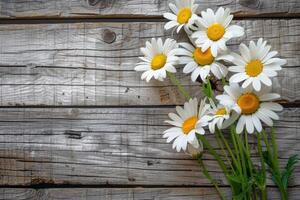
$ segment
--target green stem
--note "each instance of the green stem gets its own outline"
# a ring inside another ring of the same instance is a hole
[[[234,170],[234,169],[230,160],[227,153],[226,152],[224,148],[224,144],[221,138],[219,133],[218,132],[220,132],[219,128],[217,131],[217,135],[216,133],[215,136],[216,134],[216,139],[219,146],[220,147],[223,154],[230,166],[232,170],[233,172]]]
[[[214,157],[220,166],[224,173],[227,179],[227,176],[228,172],[226,166],[223,161],[213,148],[204,136],[202,135],[197,134],[198,139],[200,139],[204,145],[208,150],[213,157],[214,155]]]
[[[231,126],[230,131],[233,145],[234,145],[235,154],[237,158],[237,162],[239,163],[240,171],[242,173],[241,161],[240,156],[238,152],[239,152],[238,149],[237,143],[235,137],[236,133],[235,132],[235,127],[233,126]]]
[[[281,200],[288,200],[287,190],[285,188],[281,187],[279,187],[280,192]]]
[[[219,195],[222,200],[225,200],[225,198],[222,192],[218,186],[216,182],[209,173],[202,160],[201,158],[202,157],[198,158],[198,162],[199,164],[202,168],[202,172],[205,176],[214,186]]]
[[[277,147],[275,135],[274,129],[272,126],[271,131],[271,139],[273,150],[273,154],[274,164],[279,171],[279,166],[277,154]]]
[[[282,184],[280,174],[281,174],[279,168],[277,156],[277,149],[274,132],[272,133],[271,134],[272,145],[273,145],[275,144],[275,147],[273,146],[273,151],[276,151],[276,159],[273,155],[272,157],[272,153],[275,154],[275,152],[272,152],[270,145],[268,141],[268,138],[264,130],[262,130],[262,134],[264,138],[265,143],[267,148],[267,151],[271,160],[271,162],[270,160],[272,166],[270,166],[272,175],[273,175],[274,179],[276,179],[275,183],[279,189],[281,197],[282,200],[287,200],[288,198],[287,191]]]
[[[273,150],[273,163],[274,167],[277,172],[277,174],[281,174],[280,171],[278,159],[277,148],[276,138],[274,129],[272,126],[271,131],[271,139]],[[279,187],[278,185],[280,191],[281,197],[282,200],[287,200],[288,198],[287,190],[283,185],[281,179],[279,180],[280,184]]]
[[[231,149],[231,148],[228,143],[221,131],[218,129],[217,130],[217,134],[219,135],[228,151],[231,157],[231,158],[237,169],[241,170],[240,165],[237,161]]]
[[[266,169],[263,155],[261,141],[261,133],[257,133],[257,137],[258,151],[260,159],[262,172],[264,177],[264,180],[266,180]],[[264,187],[259,189],[261,189],[261,198],[262,200],[266,200],[267,199],[267,195],[266,184],[265,182],[267,181],[264,181]]]
[[[249,146],[248,137],[248,133],[249,132],[245,131],[245,146],[244,151],[245,149],[246,158],[248,162],[250,176],[252,176],[253,166],[252,161],[251,163],[251,158],[250,154],[251,154]],[[255,172],[255,169],[254,170]]]
[[[261,131],[261,132],[264,139],[265,144],[267,149],[267,151],[271,156],[272,154],[271,148],[268,141],[268,138],[264,130]]]
[[[182,85],[180,82],[173,73],[167,72],[167,74],[173,84],[177,86],[180,92],[187,100],[191,99],[191,97],[184,87]]]
[[[242,160],[242,165],[243,169],[244,177],[247,177],[247,172],[246,163],[244,151],[241,140],[241,138],[239,137],[240,136],[235,134],[235,139],[237,143],[238,149],[239,149],[238,151],[240,154],[241,162]]]

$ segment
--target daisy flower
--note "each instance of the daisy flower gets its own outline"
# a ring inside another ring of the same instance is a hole
[[[173,13],[164,13],[163,17],[171,21],[165,24],[165,29],[168,30],[177,27],[177,34],[181,29],[183,27],[187,30],[193,24],[194,20],[199,17],[195,14],[195,13],[199,5],[195,4],[194,5],[194,0],[175,0],[175,4],[171,3],[169,5],[170,8]]]
[[[206,82],[206,79],[210,72],[218,79],[222,79],[221,78],[226,76],[228,72],[227,68],[223,64],[218,61],[223,60],[232,60],[230,56],[231,55],[219,55],[216,57],[213,56],[209,47],[204,53],[200,48],[196,48],[192,45],[188,43],[179,43],[179,44],[182,48],[178,48],[177,55],[178,55],[184,56],[179,59],[180,64],[184,64],[185,66],[183,70],[184,73],[189,74],[187,73],[192,73],[191,76],[192,81],[196,81],[199,76],[200,76],[203,82]]]
[[[148,40],[146,43],[146,47],[142,48],[141,47],[141,51],[144,55],[144,57],[138,57],[143,61],[139,63],[138,63],[136,67],[135,68],[136,71],[144,71],[144,72],[141,77],[143,81],[145,78],[148,83],[152,77],[161,81],[165,78],[166,78],[166,72],[176,73],[176,68],[173,66],[178,63],[178,57],[174,54],[176,54],[176,48],[178,48],[178,45],[175,40],[171,39],[166,39],[164,43],[163,42],[161,38],[158,39],[152,38],[151,43]]]
[[[234,66],[229,67],[229,71],[236,73],[228,80],[231,82],[238,83],[243,81],[242,87],[245,88],[251,85],[258,92],[261,88],[261,83],[267,86],[273,85],[270,78],[277,75],[276,71],[281,70],[282,65],[286,64],[286,60],[277,58],[273,58],[279,53],[276,51],[270,51],[271,47],[270,45],[265,45],[268,43],[261,38],[255,43],[251,40],[248,48],[245,44],[240,44],[239,48],[241,56],[237,54],[233,54],[234,59],[233,60]]]
[[[227,41],[233,38],[243,36],[244,34],[244,30],[242,27],[235,25],[229,25],[233,18],[233,15],[230,15],[230,10],[220,7],[215,14],[212,9],[207,9],[207,11],[202,11],[201,14],[202,17],[198,17],[198,19],[194,21],[198,29],[191,36],[196,39],[197,46],[201,47],[204,52],[211,47],[212,56],[216,57],[220,49],[225,50],[227,49],[226,44]]]
[[[235,83],[231,83],[231,84],[224,87],[225,93],[216,97],[222,105],[226,105],[231,106],[236,112],[241,114],[239,119],[237,123],[236,129],[237,133],[241,133],[245,126],[248,133],[254,133],[255,131],[262,132],[262,125],[261,121],[269,126],[273,126],[273,120],[278,120],[279,116],[273,111],[280,111],[283,109],[281,105],[277,103],[271,102],[280,98],[280,95],[275,93],[269,93],[270,89],[269,87],[265,87],[259,92],[255,91],[252,87],[248,87],[244,89]]]
[[[205,134],[204,126],[207,126],[210,117],[206,116],[206,113],[209,107],[210,106],[204,102],[206,101],[201,101],[199,109],[198,108],[198,102],[196,98],[194,98],[185,103],[183,108],[179,106],[175,107],[178,114],[172,113],[169,114],[170,120],[165,121],[173,126],[175,126],[165,131],[163,137],[167,139],[167,143],[168,143],[174,140],[173,144],[173,148],[175,148],[178,152],[182,149],[186,151],[188,143],[192,145],[195,149],[199,148],[199,143],[196,136],[196,133],[201,134]]]
[[[232,124],[238,118],[239,114],[238,114],[232,110],[231,109],[229,106],[225,106],[220,104],[216,106],[214,102],[212,101],[210,102],[211,106],[210,110],[208,111],[208,115],[212,117],[212,119],[209,123],[208,126],[211,133],[214,133],[215,131],[215,130],[216,125],[219,130],[226,128]]]

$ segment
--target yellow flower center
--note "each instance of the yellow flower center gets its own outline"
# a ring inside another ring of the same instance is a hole
[[[241,109],[242,110],[242,114],[251,114],[256,112],[260,105],[260,102],[258,98],[255,94],[251,93],[248,93],[241,95],[238,100],[237,103]]]
[[[215,23],[217,24],[214,24],[208,27],[207,32],[207,34],[208,38],[214,41],[216,41],[222,38],[225,33],[225,29],[221,24]]]
[[[215,114],[215,115],[219,115],[222,116],[227,114],[227,112],[225,108],[221,108],[217,110]]]
[[[202,52],[200,48],[196,48],[193,53],[193,57],[196,63],[199,65],[203,66],[211,64],[214,60],[214,57],[212,56],[210,48],[208,49],[204,52]]]
[[[188,134],[191,130],[195,128],[196,122],[197,124],[198,118],[196,116],[192,116],[194,117],[191,117],[184,121],[183,125],[182,126],[182,130],[184,134]]]
[[[246,66],[245,71],[246,69],[246,74],[250,76],[251,77],[255,77],[259,75],[262,71],[263,69],[263,65],[261,61],[259,60],[253,60],[249,62]]]
[[[151,62],[151,67],[154,71],[155,70],[161,69],[165,65],[167,60],[167,56],[166,56],[163,54],[158,54],[154,56]]]
[[[192,12],[190,8],[184,8],[180,10],[177,15],[177,22],[180,24],[186,24],[188,22],[192,15]]]

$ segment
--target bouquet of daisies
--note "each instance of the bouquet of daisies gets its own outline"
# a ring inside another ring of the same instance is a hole
[[[279,189],[282,200],[288,199],[287,187],[298,159],[296,155],[290,157],[285,167],[282,171],[279,166],[273,121],[279,119],[277,112],[282,111],[282,106],[274,101],[280,98],[280,95],[271,91],[272,79],[277,73],[287,61],[276,57],[279,52],[271,50],[271,46],[262,37],[257,41],[250,41],[249,45],[245,44],[239,44],[239,53],[235,53],[229,50],[226,44],[229,40],[245,35],[243,27],[231,24],[233,17],[229,9],[219,8],[215,13],[211,8],[201,12],[201,17],[196,14],[198,6],[193,0],[177,0],[169,5],[171,13],[165,13],[164,17],[169,20],[165,25],[166,30],[172,29],[179,33],[183,29],[189,42],[178,42],[169,38],[165,40],[152,38],[141,51],[144,55],[135,68],[136,71],[143,71],[141,78],[148,82],[152,79],[163,81],[168,77],[178,88],[187,101],[183,107],[177,105],[175,113],[170,113],[167,121],[172,127],[165,131],[163,137],[167,138],[167,142],[173,142],[173,146],[178,152],[182,150],[192,155],[198,162],[206,178],[213,184],[221,199],[226,199],[217,183],[207,169],[202,159],[204,146],[207,153],[211,154],[217,162],[231,188],[232,194],[232,199],[267,199],[266,181],[267,173],[271,174],[273,182]],[[176,66],[183,66],[183,73],[191,75],[191,80],[200,84],[205,98],[200,101],[187,92],[175,75],[177,71]],[[248,134],[252,134],[256,141],[256,152],[251,152],[249,147]],[[214,134],[218,150],[214,148],[205,135]],[[212,83],[216,80],[222,85],[222,93],[215,91]],[[259,154],[260,163],[255,163],[251,157],[252,153]],[[266,125],[271,128],[265,129]]]

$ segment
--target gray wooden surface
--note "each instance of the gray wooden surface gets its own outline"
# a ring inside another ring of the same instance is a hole
[[[174,106],[183,104],[184,100],[169,81],[163,82],[152,81],[146,84],[133,69],[139,55],[139,47],[152,37],[174,37],[182,41],[183,35],[177,36],[163,30],[164,19],[161,14],[166,11],[168,1],[156,0],[68,0],[64,1],[52,0],[31,1],[1,0],[0,6],[0,199],[56,199],[103,199],[107,200],[172,199],[218,199],[215,191],[202,175],[196,162],[187,155],[173,151],[161,136],[163,131],[169,127],[163,122],[167,117],[167,113],[174,111]],[[230,7],[237,18],[234,23],[245,26],[247,36],[230,42],[230,48],[236,51],[238,42],[253,40],[263,37],[289,62],[274,81],[274,90],[282,95],[280,102],[286,108],[280,114],[281,120],[275,124],[279,146],[279,155],[282,165],[286,162],[288,155],[299,153],[300,124],[300,2],[296,0],[214,0],[210,1],[196,0],[200,5],[200,10],[210,7],[215,9],[219,6]],[[215,162],[210,156],[205,156],[205,162],[229,198],[229,188]],[[290,200],[300,199],[300,166],[296,170],[296,178],[291,182]],[[178,77],[194,96],[201,97],[200,87],[191,83],[190,77],[178,72]],[[279,199],[278,192],[268,177],[269,199]],[[255,146],[251,137],[251,149],[255,152]],[[208,138],[214,143],[213,135]]]

